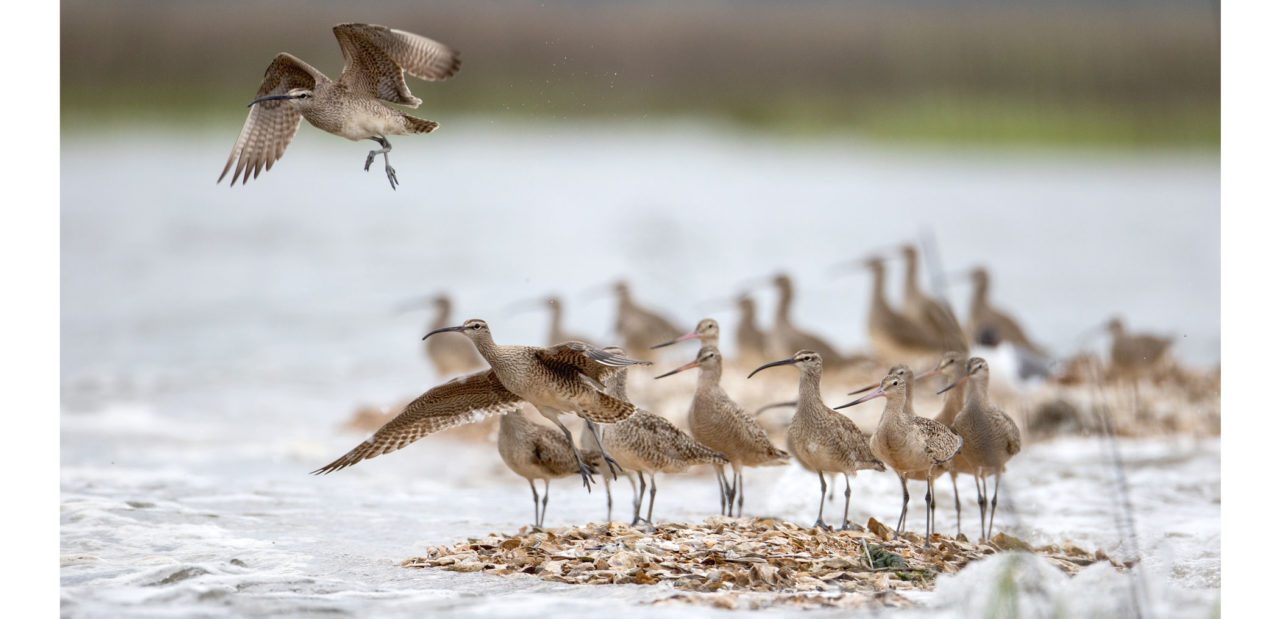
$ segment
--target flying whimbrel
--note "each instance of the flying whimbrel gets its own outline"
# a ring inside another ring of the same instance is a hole
[[[735,495],[738,503],[738,516],[742,513],[743,500],[742,469],[748,466],[765,466],[782,465],[790,458],[788,453],[773,446],[765,432],[751,415],[745,412],[719,385],[724,361],[717,347],[707,346],[700,349],[694,361],[668,372],[654,377],[659,379],[694,368],[700,368],[696,392],[690,407],[688,422],[694,440],[725,456],[733,470],[733,482],[726,481],[722,466],[716,468],[720,487],[722,514],[732,516]]]
[[[799,368],[801,375],[796,413],[787,430],[787,445],[792,454],[805,468],[818,474],[821,486],[818,516],[814,526],[818,528],[830,528],[822,519],[827,487],[824,473],[832,473],[833,482],[837,473],[844,475],[846,483],[844,516],[841,529],[849,528],[848,512],[851,494],[850,477],[855,476],[858,470],[867,469],[883,471],[885,466],[875,458],[865,436],[853,421],[829,408],[822,401],[820,387],[823,362],[821,356],[812,351],[800,350],[790,358],[765,364],[750,373],[748,378],[767,368],[791,364]]]
[[[633,360],[578,342],[568,342],[545,348],[541,347],[495,344],[488,325],[483,320],[471,319],[459,326],[438,328],[425,335],[424,340],[440,333],[459,332],[469,338],[492,369],[461,377],[429,390],[365,441],[340,458],[313,473],[327,473],[348,467],[366,459],[399,449],[435,431],[479,420],[486,415],[509,411],[522,402],[528,402],[560,429],[568,440],[577,460],[584,485],[590,488],[591,471],[572,439],[572,434],[559,418],[561,412],[572,412],[592,422],[613,423],[625,419],[635,411],[635,405],[606,394],[602,382],[617,368],[648,363]],[[612,467],[617,465],[607,453],[603,457]]]
[[[279,53],[267,69],[248,116],[219,178],[219,183],[236,163],[231,187],[241,178],[243,184],[279,160],[295,135],[302,118],[323,131],[354,141],[368,139],[377,142],[382,148],[368,153],[364,167],[367,172],[378,153],[384,156],[386,175],[393,189],[400,183],[388,161],[391,145],[386,136],[428,133],[439,127],[437,122],[412,117],[385,103],[417,108],[422,102],[410,92],[404,78],[405,73],[430,81],[452,78],[462,63],[456,50],[420,35],[371,24],[347,23],[333,27],[344,58],[344,69],[336,81],[289,53]]]
[[[702,346],[718,346],[720,331],[718,323],[715,319],[709,318],[704,318],[695,326],[694,330],[686,334],[664,342],[650,346],[651,350],[670,346],[685,341],[697,339]]]
[[[654,343],[673,339],[681,335],[682,331],[670,321],[656,312],[642,307],[634,301],[629,285],[622,280],[606,286],[615,295],[618,302],[616,319],[614,329],[622,337],[625,349],[640,359],[648,360],[654,357],[649,347]]]
[[[1021,450],[1021,436],[1018,428],[1011,418],[991,402],[988,396],[989,371],[985,360],[977,357],[968,360],[965,375],[942,390],[946,391],[960,384],[968,383],[964,406],[952,425],[963,441],[963,445],[952,465],[955,471],[974,475],[981,517],[980,532],[982,539],[989,539],[992,533],[1000,483],[1006,463]],[[987,479],[990,475],[995,477],[995,488],[991,498],[989,515],[987,511]]]
[[[633,415],[618,423],[609,425],[602,429],[602,443],[624,469],[636,472],[640,480],[639,491],[635,498],[632,526],[644,522],[653,525],[653,511],[656,494],[656,473],[675,474],[699,464],[710,464],[718,468],[729,462],[724,456],[699,443],[666,419],[639,408]],[[626,401],[626,369],[622,368],[604,381],[610,395]],[[646,484],[645,473],[649,476],[649,506],[646,518],[640,518]]]
[[[934,501],[933,481],[937,473],[960,452],[963,441],[955,432],[935,420],[917,416],[912,408],[910,386],[915,377],[909,368],[900,365],[893,368],[876,390],[852,402],[836,407],[838,409],[858,404],[877,397],[885,397],[887,401],[876,430],[871,439],[871,450],[878,459],[898,474],[903,490],[903,503],[896,531],[900,534],[905,527],[909,494],[906,482],[910,478],[925,480],[927,485],[926,502],[926,526],[925,545],[929,547],[933,530],[932,506]]]
[[[903,314],[927,333],[936,342],[946,350],[959,351],[968,351],[968,342],[963,330],[950,308],[926,294],[921,288],[918,281],[919,257],[915,247],[908,244],[900,248],[904,259]]]
[[[994,346],[1006,341],[1041,356],[1047,355],[1044,349],[1031,340],[1016,320],[1006,313],[990,305],[988,297],[990,288],[990,277],[986,269],[980,267],[972,269],[969,273],[973,287],[968,320],[966,329],[972,342],[985,346]]]
[[[461,335],[452,334],[426,340],[423,345],[427,357],[441,377],[448,377],[473,372],[485,367],[485,363],[474,347]],[[452,302],[446,294],[439,294],[429,299],[436,309],[436,314],[429,326],[430,331],[451,325]]]
[[[562,434],[552,429],[535,423],[526,418],[519,409],[503,414],[499,423],[498,448],[501,459],[514,472],[528,481],[532,492],[535,511],[534,527],[542,527],[545,518],[550,480],[577,474],[579,470],[572,445]],[[540,502],[535,480],[543,480],[544,490]],[[592,452],[586,451],[583,456],[589,461],[594,460]]]

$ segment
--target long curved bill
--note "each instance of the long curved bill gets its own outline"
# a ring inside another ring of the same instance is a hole
[[[748,375],[748,380],[756,374],[765,369],[786,365],[792,365],[797,362],[790,358],[773,362],[767,363],[754,370]]]
[[[293,96],[286,94],[279,94],[277,95],[266,95],[255,99],[246,107],[251,107],[262,102],[276,100],[284,100],[293,99]]]
[[[655,376],[655,379],[660,379],[691,369],[698,367],[699,364],[697,360],[691,362],[661,375]]]
[[[653,350],[673,345],[680,342],[696,339],[700,336],[695,332],[691,332],[681,336],[672,340],[651,346],[650,349]]]
[[[432,331],[423,336],[422,340],[425,341],[430,337],[437,334],[447,332],[462,332],[465,328],[462,326],[455,326],[451,327],[438,328]]]
[[[964,383],[969,379],[969,375],[966,375],[949,385],[948,385],[937,392],[939,395],[944,393]]]
[[[837,410],[857,405],[859,404],[875,398],[885,396],[884,388],[878,387],[872,392],[851,402],[835,407],[833,407]]]

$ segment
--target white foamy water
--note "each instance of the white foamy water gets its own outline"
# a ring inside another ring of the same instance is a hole
[[[327,614],[358,616],[521,616],[544,613],[684,616],[687,606],[636,606],[670,592],[641,587],[575,587],[536,580],[399,568],[399,562],[428,546],[521,526],[531,519],[527,485],[503,468],[492,445],[432,439],[324,479],[305,475],[361,440],[336,430],[359,403],[390,403],[437,383],[419,355],[424,313],[394,313],[403,299],[444,289],[458,294],[461,314],[488,317],[500,341],[542,341],[543,316],[501,316],[507,302],[557,289],[567,294],[569,327],[604,337],[613,305],[575,297],[585,287],[622,275],[630,276],[639,298],[693,324],[702,300],[728,293],[743,279],[785,268],[799,277],[798,320],[851,349],[865,344],[866,278],[830,279],[826,267],[934,228],[948,269],[983,262],[994,271],[996,301],[1016,311],[1032,333],[1061,353],[1072,352],[1080,332],[1119,311],[1135,326],[1180,335],[1176,353],[1186,362],[1207,367],[1218,361],[1218,178],[1216,160],[1184,157],[1008,156],[908,152],[737,136],[684,124],[610,131],[455,123],[424,139],[399,141],[392,157],[404,185],[392,194],[379,170],[360,172],[365,149],[305,129],[279,166],[244,189],[213,185],[233,135],[101,137],[64,140],[62,171],[62,608],[68,616]],[[1150,597],[1172,616],[1204,617],[1216,602],[1220,571],[1218,442],[1150,441],[1124,443]],[[1067,440],[1027,447],[1002,487],[1000,525],[1036,543],[1070,541],[1120,554],[1110,467],[1096,440]],[[794,467],[748,473],[748,511],[812,522],[817,481]],[[711,478],[695,476],[662,479],[659,519],[701,519],[717,510]],[[553,484],[548,526],[602,519],[604,499],[565,479]],[[854,518],[894,521],[900,496],[895,478],[866,474],[855,480]],[[1117,598],[1128,580],[1102,572],[1054,584],[1048,605],[1077,598],[1084,583]],[[954,593],[991,583],[977,564],[920,599],[955,610]],[[961,485],[968,535],[977,531],[972,489]],[[940,529],[953,528],[949,487],[939,497]],[[964,308],[968,291],[957,289],[952,301]],[[767,316],[773,296],[760,295]],[[916,509],[909,526],[924,527]]]

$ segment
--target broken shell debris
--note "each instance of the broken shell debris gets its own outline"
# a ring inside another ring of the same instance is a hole
[[[932,590],[937,575],[956,572],[972,561],[1004,550],[1034,551],[1070,575],[1097,561],[1107,561],[1119,569],[1126,569],[1100,551],[1090,552],[1070,544],[1035,547],[1002,532],[984,544],[936,535],[931,548],[924,548],[922,536],[909,532],[899,537],[875,518],[856,530],[830,531],[808,528],[777,519],[712,517],[701,523],[663,523],[650,530],[617,523],[584,525],[561,529],[531,530],[523,527],[516,535],[491,534],[451,545],[429,548],[425,556],[407,559],[402,566],[491,573],[500,576],[524,574],[559,583],[602,585],[615,584],[660,585],[673,591],[652,603],[690,603],[726,608],[754,609],[775,606],[813,607],[910,606],[912,601],[898,592]]]

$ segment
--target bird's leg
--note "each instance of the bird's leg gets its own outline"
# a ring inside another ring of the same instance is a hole
[[[606,530],[609,523],[611,523],[612,517],[612,510],[613,502],[611,488],[611,483],[609,477],[605,476],[603,479],[606,489],[607,503],[607,507]]]
[[[951,480],[953,484],[953,493],[955,502],[956,516],[957,538],[961,535],[961,507],[958,489],[957,479],[958,475],[954,471],[950,473]]]
[[[990,512],[988,524],[987,534],[988,540],[991,536],[994,529],[994,520],[998,498],[999,489],[1002,473],[998,472],[995,475],[995,488],[991,498],[990,506]]]
[[[716,465],[716,470],[717,480],[720,492],[720,507],[722,516],[726,515],[727,480],[725,478],[723,466]]]
[[[656,473],[650,472],[650,485],[649,504],[646,521],[652,526],[654,525],[653,520],[654,501],[656,496]]]
[[[896,532],[900,536],[903,532],[907,514],[907,509],[909,501],[909,494],[906,477],[900,474],[899,476],[903,492],[903,500],[899,520],[897,525]]]
[[[393,190],[398,186],[398,180],[394,169],[389,164],[389,153],[392,148],[390,142],[385,137],[379,136],[369,138],[382,146],[381,150],[374,150],[369,152],[363,169],[367,172],[371,166],[373,161],[378,154],[382,154],[384,158],[386,173]]]
[[[841,530],[847,530],[850,528],[848,515],[851,497],[851,485],[849,473],[845,473],[846,489],[844,493],[845,501],[844,515]]]
[[[743,506],[745,493],[742,473],[742,469],[739,467],[735,467],[734,472],[735,476],[734,489],[738,503],[737,516],[742,517]]]
[[[832,481],[830,485],[830,493],[826,497],[827,502],[834,502],[836,494],[835,483],[835,475],[833,474]]]
[[[539,496],[533,479],[528,479],[533,497],[533,503],[535,510],[535,518],[534,525],[535,529],[540,527],[541,521],[539,507]]]
[[[585,420],[588,427],[592,432],[600,449],[603,458],[614,480],[617,480],[617,473],[623,471],[622,468],[606,450],[599,425],[589,420]]]
[[[814,524],[814,529],[820,529],[829,530],[830,528],[823,520],[823,514],[827,493],[827,485],[824,474],[822,472],[818,472],[821,490],[819,504],[819,513],[817,519]]]
[[[545,517],[547,508],[547,504],[549,497],[549,479],[544,479],[544,490],[542,496],[542,509],[541,520],[539,523],[539,527],[541,527],[545,521]]]
[[[571,432],[560,420],[558,414],[548,415],[544,413],[544,416],[552,420],[561,430],[565,436],[579,466],[580,473],[582,477],[584,485],[590,493],[591,485],[593,481],[591,469],[584,460],[574,440]]]
[[[926,477],[926,524],[925,547],[928,548],[931,544],[931,540],[933,517],[933,508],[934,504],[933,495],[933,487],[932,466]]]
[[[982,469],[978,467],[975,471],[975,484],[977,491],[977,496],[980,512],[980,541],[985,541],[986,509],[987,506],[985,494],[982,484]]]
[[[639,480],[639,491],[638,498],[634,505],[634,512],[632,526],[637,526],[641,521],[640,516],[646,485],[646,481],[643,472],[638,472]]]

